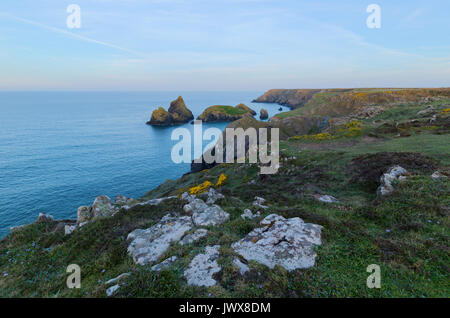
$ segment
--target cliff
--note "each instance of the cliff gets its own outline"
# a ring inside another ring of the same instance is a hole
[[[115,200],[100,195],[90,206],[78,208],[78,220],[54,220],[51,216],[41,214],[35,223],[17,228],[0,242],[0,297],[197,297],[201,298],[328,297],[448,297],[449,292],[442,279],[448,276],[448,263],[450,164],[450,97],[444,96],[448,90],[434,91],[428,97],[417,91],[401,92],[404,98],[375,105],[341,109],[332,103],[320,108],[319,117],[293,115],[263,123],[249,116],[231,123],[228,127],[257,128],[282,127],[280,147],[280,167],[277,173],[269,175],[259,174],[260,164],[222,164],[166,182],[136,200],[118,195]],[[382,288],[367,288],[367,266],[376,263],[382,270]],[[82,288],[67,288],[66,281],[70,274],[66,270],[69,263],[81,266]],[[354,97],[370,102],[376,95]],[[378,97],[393,98],[388,92]],[[327,117],[327,127],[321,125]]]

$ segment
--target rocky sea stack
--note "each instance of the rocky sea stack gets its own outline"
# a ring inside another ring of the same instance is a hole
[[[214,122],[233,121],[238,120],[246,116],[253,116],[257,113],[246,105],[242,103],[234,107],[232,106],[217,105],[208,107],[197,119],[206,122]]]
[[[163,126],[186,123],[194,119],[192,112],[187,108],[183,99],[180,95],[176,100],[172,101],[167,112],[163,107],[159,107],[159,108],[153,111],[150,121],[147,122],[147,124],[152,125]]]

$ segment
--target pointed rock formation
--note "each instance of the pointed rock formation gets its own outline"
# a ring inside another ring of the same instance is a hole
[[[167,112],[163,107],[159,107],[159,108],[153,111],[150,121],[146,123],[150,125],[164,126],[176,124],[181,124],[186,123],[194,119],[192,112],[187,108],[183,99],[180,95],[176,100],[172,101]]]

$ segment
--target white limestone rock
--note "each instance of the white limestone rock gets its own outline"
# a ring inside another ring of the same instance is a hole
[[[443,174],[438,171],[435,171],[431,176],[432,179],[436,180],[444,178],[447,178],[447,176]]]
[[[239,241],[232,244],[233,249],[247,260],[253,260],[272,268],[279,265],[290,271],[302,268],[308,268],[314,266],[316,254],[314,251],[314,247],[321,244],[321,234],[322,226],[309,223],[304,223],[302,219],[298,218],[285,219],[284,217],[274,214],[268,216],[259,223],[263,226],[255,229],[244,238]]]
[[[161,219],[160,222],[147,229],[139,229],[135,230],[128,235],[127,239],[130,243],[128,247],[128,253],[133,259],[135,263],[143,265],[158,261],[161,256],[166,252],[172,242],[179,241],[187,231],[190,231],[193,227],[191,218],[187,216],[177,216],[168,214]]]
[[[114,204],[123,205],[127,204],[132,201],[134,200],[131,198],[129,198],[123,195],[118,195],[115,197]]]
[[[152,266],[151,270],[152,269],[154,271],[161,271],[161,270],[169,267],[173,265],[177,259],[177,256],[173,256],[156,265]]]
[[[214,246],[207,246],[204,253],[199,255],[195,256],[184,273],[184,277],[186,278],[188,285],[203,286],[209,287],[216,285],[217,281],[213,277],[214,274],[220,272],[221,268],[217,262],[219,255],[219,244]]]
[[[92,206],[92,219],[95,219],[108,217],[113,216],[117,211],[118,213],[118,208],[112,204],[111,199],[107,196],[101,195],[96,198]]]
[[[65,225],[64,229],[65,233],[65,235],[69,235],[72,234],[73,230],[74,232],[77,227],[76,225]]]
[[[110,297],[114,295],[120,287],[119,285],[116,285],[109,287],[106,291],[107,296]]]
[[[181,245],[185,245],[190,244],[197,241],[206,236],[207,236],[208,232],[208,230],[204,229],[199,229],[194,232],[194,233],[186,235],[180,242]]]
[[[213,204],[217,201],[221,199],[225,198],[225,196],[214,189],[212,188],[211,187],[207,193],[207,199],[206,203],[209,204]]]
[[[250,209],[245,209],[243,213],[242,215],[241,213],[241,218],[245,220],[246,219],[251,219],[249,220],[254,219],[260,217],[260,213],[259,211],[255,214],[254,215]]]
[[[93,215],[91,206],[82,206],[78,208],[77,213],[77,223],[80,224],[86,222],[87,222],[92,219]]]
[[[210,206],[200,199],[194,199],[189,203],[184,206],[183,209],[186,213],[192,214],[192,220],[196,226],[214,226],[226,222],[229,218],[229,214],[223,210],[220,206],[216,205]]]
[[[379,197],[382,196],[389,194],[394,191],[394,185],[395,181],[400,181],[404,180],[404,178],[408,173],[405,169],[400,166],[397,165],[392,167],[385,173],[380,177],[380,183],[381,183],[378,189],[377,190],[377,194]]]
[[[105,282],[105,285],[108,285],[115,284],[115,283],[120,281],[130,276],[132,274],[130,273],[124,273],[122,274],[121,274],[115,278],[109,280]]]
[[[136,206],[157,206],[163,202],[164,201],[171,199],[178,198],[175,196],[168,196],[170,197],[165,197],[156,199],[152,199],[144,202],[132,204],[133,205],[124,205],[122,208],[126,210],[128,210]]]
[[[235,258],[233,262],[233,264],[237,266],[239,269],[240,274],[243,275],[247,272],[250,271],[250,268],[240,260],[237,258]]]
[[[268,206],[264,205],[264,204],[266,200],[263,198],[256,196],[255,196],[253,204],[256,208],[265,210],[268,209]]]
[[[322,202],[329,203],[338,203],[339,201],[338,199],[330,195],[320,195],[318,194],[314,196],[317,200]]]
[[[221,224],[225,222],[229,219],[229,214],[220,207],[216,205],[214,205],[202,210],[198,210],[193,212],[192,219],[196,226],[215,226]]]

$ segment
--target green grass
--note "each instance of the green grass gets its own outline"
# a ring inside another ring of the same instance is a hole
[[[122,211],[111,218],[94,221],[68,237],[54,230],[54,224],[34,224],[19,232],[9,235],[0,242],[0,297],[105,297],[105,281],[125,272],[132,273],[119,290],[117,297],[210,297],[274,297],[449,297],[449,234],[450,178],[434,180],[429,175],[436,169],[448,173],[450,161],[449,133],[437,134],[432,130],[417,131],[411,128],[411,136],[397,138],[395,133],[378,134],[378,138],[366,139],[376,131],[377,125],[366,120],[362,136],[314,143],[291,139],[281,142],[281,167],[275,175],[258,175],[259,167],[255,164],[223,164],[209,170],[184,176],[176,180],[169,180],[147,193],[141,200],[179,194],[207,180],[215,184],[222,173],[229,177],[220,191],[227,197],[217,203],[230,214],[230,220],[218,227],[210,227],[208,236],[192,245],[173,244],[162,257],[178,256],[178,260],[173,267],[158,273],[151,271],[149,266],[136,266],[127,254],[126,236],[134,229],[150,227],[169,211],[183,212],[183,202],[178,199],[169,200],[156,207],[136,207],[128,211]],[[243,220],[239,217],[245,208],[251,208],[254,195],[265,197],[270,208],[262,216],[274,213],[287,217],[301,217],[304,221],[322,225],[323,244],[316,249],[318,256],[314,268],[288,272],[279,266],[270,269],[253,261],[249,262],[250,272],[242,276],[232,262],[236,255],[230,246],[258,226],[257,221]],[[219,263],[223,269],[217,276],[218,284],[212,288],[188,287],[182,273],[190,261],[208,245],[221,244]],[[382,199],[376,199],[377,171],[385,171],[392,163],[390,158],[397,161],[412,173],[407,180],[397,184],[395,192]],[[375,119],[382,121],[411,120],[424,105],[398,105]],[[66,287],[66,267],[70,264],[79,264],[82,271],[82,288],[73,290]],[[367,267],[370,263],[381,266],[381,289],[370,289],[366,287]],[[313,196],[317,193],[334,195],[340,203],[328,204],[316,201]]]

